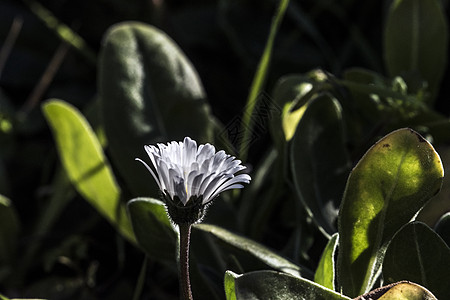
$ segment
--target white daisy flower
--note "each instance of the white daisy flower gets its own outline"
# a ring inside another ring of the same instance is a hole
[[[151,160],[154,170],[142,160],[138,158],[135,159],[142,162],[152,175],[164,195],[165,200],[169,199],[172,203],[183,208],[192,205],[200,200],[202,202],[195,204],[203,207],[215,198],[222,192],[230,189],[243,188],[243,183],[250,183],[251,177],[247,174],[234,175],[247,167],[241,165],[241,161],[227,154],[222,150],[217,152],[214,146],[208,144],[197,146],[196,142],[188,137],[186,137],[183,142],[171,142],[167,144],[157,144],[157,146],[146,145],[144,147]]]

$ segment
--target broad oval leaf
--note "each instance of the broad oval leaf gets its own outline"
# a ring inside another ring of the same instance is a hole
[[[176,255],[176,248],[178,236],[177,229],[173,226],[168,217],[165,206],[161,201],[150,198],[136,198],[128,202],[128,210],[133,227],[134,233],[139,244],[144,251],[152,257],[169,261],[175,261]]]
[[[258,261],[261,266],[269,267],[292,275],[297,277],[304,276],[310,276],[308,270],[303,269],[299,266],[280,256],[264,246],[254,241],[238,235],[220,227],[208,224],[198,224],[192,227],[195,230],[199,230],[212,236],[220,241],[229,254],[233,254],[245,268],[248,263],[254,266],[254,262]]]
[[[435,296],[426,289],[416,284],[412,283],[399,283],[393,287],[382,296],[378,300],[438,300]]]
[[[241,300],[277,299],[282,300],[301,300],[305,299],[314,300],[344,300],[351,299],[306,279],[297,277],[284,273],[272,271],[256,271],[239,275],[234,274],[234,287],[236,299]],[[229,286],[232,282],[229,279]]]
[[[143,145],[172,140],[181,140],[187,135],[201,143],[211,142],[216,124],[212,115],[200,80],[192,65],[172,39],[155,27],[138,22],[126,22],[114,26],[108,31],[104,39],[100,55],[99,76],[99,86],[101,113],[112,159],[127,184],[135,194],[157,196],[157,187],[144,168],[132,160],[136,157],[144,155]]]
[[[330,239],[327,244],[323,252],[317,268],[314,277],[314,282],[315,282],[323,286],[332,290],[335,290],[335,256],[337,255],[338,237],[338,233],[335,233]]]
[[[364,300],[368,299],[373,300],[437,300],[432,293],[425,288],[419,285],[412,282],[404,281],[400,281],[376,289],[366,294],[359,296],[353,300]]]
[[[292,147],[290,152],[292,172],[296,191],[298,196],[319,227],[329,236],[337,231],[336,225],[338,209],[350,167],[349,157],[346,148],[340,103],[332,96],[328,94],[322,94],[311,100],[303,116],[297,126],[292,142]],[[329,155],[331,150],[333,154]]]
[[[349,176],[341,205],[339,216],[339,239],[338,272],[338,283],[344,294],[354,297],[370,290],[380,271],[380,266],[385,247],[397,231],[412,219],[425,203],[440,190],[444,173],[439,155],[435,151],[431,144],[416,132],[410,129],[400,129],[389,134],[372,146],[358,163]]]
[[[383,277],[386,282],[394,282],[402,280],[408,280],[424,286],[428,289],[439,299],[446,299],[450,294],[450,249],[440,237],[431,229],[425,224],[418,222],[413,222],[405,226],[396,234],[387,248],[383,264]]]
[[[384,46],[386,67],[389,73],[392,77],[400,75],[414,75],[416,72],[422,79],[427,81],[432,93],[436,94],[444,71],[446,66],[448,41],[447,24],[440,0],[396,0],[392,1],[384,31]],[[413,82],[407,82],[409,87]]]
[[[70,180],[80,194],[108,220],[113,225],[119,230],[124,237],[133,242],[135,241],[130,222],[126,213],[125,205],[120,200],[120,189],[109,165],[99,142],[89,124],[80,111],[66,102],[59,100],[49,100],[42,107],[45,117],[51,128],[56,142],[58,152],[63,166]]]

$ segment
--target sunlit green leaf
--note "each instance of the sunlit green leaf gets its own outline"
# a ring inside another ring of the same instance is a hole
[[[440,0],[396,0],[392,1],[384,31],[384,48],[386,65],[389,73],[392,77],[400,75],[406,76],[408,86],[412,86],[414,82],[414,76],[418,76],[427,81],[432,92],[436,94],[444,71],[446,67],[448,35],[447,30],[447,26],[443,9]]]
[[[306,279],[295,277],[289,274],[272,271],[256,271],[234,277],[236,300],[270,299],[291,300],[301,300],[305,299],[312,300],[344,300],[349,298],[335,292]]]
[[[437,300],[437,298],[427,290],[420,286],[410,283],[402,283],[397,285],[392,288],[381,297],[380,296],[379,300]]]
[[[330,235],[337,231],[336,224],[338,209],[350,167],[349,157],[346,150],[341,108],[339,102],[329,94],[322,94],[311,101],[299,123],[292,141],[291,155],[291,168],[297,193],[300,199],[309,211],[320,228]],[[331,149],[333,155],[329,155]]]
[[[194,230],[199,230],[210,235],[219,240],[228,253],[235,255],[242,265],[255,265],[257,262],[261,266],[269,267],[275,270],[278,270],[292,275],[296,277],[310,275],[307,270],[302,269],[301,267],[292,263],[288,260],[280,256],[266,247],[254,241],[238,235],[217,226],[206,224],[198,224],[193,227]]]
[[[92,129],[80,111],[71,105],[63,101],[57,100],[50,100],[45,103],[42,108],[45,116],[52,130],[56,142],[59,155],[63,166],[69,178],[79,193],[93,206],[130,241],[134,241],[134,237],[125,207],[120,201],[120,189],[116,182],[115,178],[99,143]]]
[[[2,295],[1,293],[0,295],[0,300],[44,300],[46,299],[42,299],[32,298],[34,299],[26,298],[27,299],[23,298],[12,298],[12,299]]]
[[[424,286],[440,299],[446,299],[450,294],[450,249],[436,233],[423,223],[418,222],[414,222],[405,226],[396,234],[387,248],[383,264],[383,275],[385,282],[389,283],[404,280],[408,280]]]
[[[425,288],[417,284],[411,282],[405,281],[400,281],[376,289],[358,297],[353,300],[364,300],[368,299],[373,300],[437,300],[432,293]]]
[[[323,252],[314,276],[314,282],[315,282],[323,286],[332,290],[335,290],[335,261],[336,251],[338,243],[338,233],[335,233],[328,242]]]
[[[448,195],[450,194],[450,176],[446,175],[443,180],[441,191],[427,203],[419,213],[416,220],[424,223],[433,228],[439,220],[445,213],[450,212],[450,203]],[[445,170],[450,170],[450,147],[446,146],[439,146],[437,150],[440,156]]]
[[[155,27],[138,22],[126,22],[114,26],[106,34],[100,54],[99,77],[100,104],[104,127],[112,159],[125,181],[135,194],[142,196],[157,196],[157,187],[143,166],[133,161],[135,157],[145,157],[143,145],[172,140],[181,140],[187,135],[201,143],[213,141],[213,133],[217,124],[211,114],[200,79],[190,62],[172,39]]]
[[[164,204],[158,200],[150,198],[138,198],[131,200],[128,204],[128,209],[134,232],[137,240],[142,249],[152,257],[154,257],[171,261],[175,261],[176,255],[176,247],[178,236],[176,230],[168,218]]]
[[[225,273],[224,284],[226,299],[227,300],[238,300],[236,299],[235,284],[235,279],[239,277],[241,275],[236,274],[231,271],[226,271]]]
[[[377,277],[383,254],[386,246],[396,232],[412,218],[429,199],[439,191],[444,173],[439,155],[435,151],[431,144],[417,133],[410,129],[400,129],[389,134],[372,146],[358,163],[349,176],[339,214],[339,244],[338,267],[338,283],[344,294],[354,297],[364,293],[371,289],[374,281]]]

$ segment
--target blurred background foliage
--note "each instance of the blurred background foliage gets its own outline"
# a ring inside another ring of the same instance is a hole
[[[128,1],[122,0],[64,1],[0,0],[0,168],[0,214],[5,216],[0,231],[12,233],[0,257],[0,292],[12,297],[39,297],[51,299],[128,299],[135,292],[145,255],[131,243],[123,239],[108,222],[75,191],[61,165],[53,137],[41,110],[42,101],[51,98],[64,99],[82,112],[96,132],[100,143],[105,143],[98,110],[99,76],[99,53],[105,33],[115,23],[132,20],[153,25],[162,30],[176,42],[198,72],[213,114],[224,129],[244,112],[251,84],[268,36],[277,1],[235,1],[231,0],[211,1]],[[348,83],[361,79],[354,67],[370,70],[365,78],[402,93],[402,80],[387,79],[390,71],[385,66],[383,30],[391,1],[345,1],[316,0],[312,1],[291,1],[278,31],[263,91],[268,99],[281,99],[278,93],[284,93],[281,77],[290,74],[304,74],[302,79],[320,87],[322,80],[344,86],[354,93],[362,92]],[[235,230],[280,253],[296,264],[306,266],[304,272],[311,277],[335,224],[321,224],[324,234],[314,225],[305,209],[296,213],[303,214],[301,227],[296,225],[294,187],[284,193],[287,183],[265,178],[267,173],[284,174],[283,163],[273,150],[285,147],[277,139],[279,128],[268,126],[261,131],[249,149],[247,163],[258,188],[266,181],[278,188],[258,190],[249,186],[249,192],[242,195],[240,211],[229,220],[224,212],[232,211],[227,202],[217,201],[206,220],[231,230]],[[450,111],[450,72],[443,61],[441,84],[437,83],[429,107],[442,121],[437,128],[420,126],[434,119],[427,113],[424,118],[408,118],[408,106],[405,113],[389,113],[392,103],[384,104],[388,108],[373,114],[370,106],[354,112],[346,124],[350,165],[354,165],[375,141],[400,125],[413,127],[437,143],[444,162],[448,161],[450,136],[446,119]],[[173,265],[163,260],[149,258],[146,264],[142,299],[178,299],[178,281]],[[420,96],[420,80],[413,76],[406,79],[411,92]],[[122,201],[146,195],[124,188]],[[432,226],[440,216],[431,212],[423,217]],[[268,190],[270,198],[284,201],[263,201],[260,209],[258,200]],[[336,104],[335,96],[342,90],[336,87],[326,100]],[[208,270],[202,270],[203,274],[209,274],[215,283],[224,280]],[[449,18],[449,1],[442,1],[443,12]],[[118,176],[119,186],[124,187],[127,180]],[[348,169],[339,180],[342,184],[348,174]],[[130,157],[130,165],[135,156],[144,157],[142,152]],[[198,237],[200,244],[210,238]],[[294,138],[294,147],[303,141]],[[120,166],[112,164],[115,174]],[[205,233],[214,229],[200,227]],[[278,108],[283,109],[285,103],[280,101]],[[320,91],[333,89],[321,86]],[[274,162],[283,166],[274,168]]]

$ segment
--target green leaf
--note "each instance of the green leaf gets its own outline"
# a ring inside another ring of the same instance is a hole
[[[424,80],[428,82],[432,94],[436,95],[438,90],[443,73],[446,67],[447,57],[447,45],[448,41],[447,24],[441,4],[439,0],[394,0],[391,5],[384,31],[384,44],[385,60],[388,71],[392,77],[400,75],[406,79],[409,88],[412,84],[414,79],[408,80],[408,77],[420,76]]]
[[[289,3],[289,0],[281,0],[272,21],[268,38],[261,58],[258,65],[249,93],[245,110],[243,115],[242,126],[243,130],[244,130],[239,151],[242,160],[245,161],[247,157],[248,148],[251,137],[253,125],[252,121],[254,111],[257,104],[257,101],[263,89],[267,76],[273,48],[277,32],[280,26]]]
[[[235,272],[229,271],[227,270],[225,273],[224,284],[226,299],[227,300],[237,300],[236,296],[235,287],[235,279],[239,277],[240,275],[233,273]]]
[[[307,271],[285,259],[264,246],[254,241],[238,235],[220,227],[208,224],[198,224],[192,227],[195,230],[199,230],[210,235],[220,241],[226,253],[234,255],[245,269],[246,266],[255,266],[258,261],[259,265],[272,268],[275,270],[281,271],[297,277],[309,275]]]
[[[49,100],[42,106],[43,112],[52,130],[62,164],[69,178],[79,193],[109,221],[113,225],[117,228],[124,237],[133,242],[135,241],[130,222],[126,213],[125,207],[120,201],[120,189],[117,184],[114,176],[101,147],[92,129],[80,111],[71,105],[61,100]]]
[[[14,298],[12,299],[2,295],[1,293],[0,295],[0,300],[44,300],[46,299],[42,299],[32,298],[34,299],[26,298],[28,299],[22,298]]]
[[[383,264],[383,275],[384,279],[387,283],[402,280],[408,280],[424,286],[440,299],[446,299],[450,294],[450,249],[440,237],[431,229],[425,224],[418,222],[413,222],[405,226],[396,234],[387,248]]]
[[[444,214],[439,220],[436,225],[435,228],[436,233],[438,233],[441,238],[446,242],[447,246],[450,246],[450,212]]]
[[[417,284],[411,282],[405,281],[400,281],[376,289],[370,292],[360,296],[353,300],[364,300],[368,299],[375,300],[437,300],[432,293],[431,293],[423,287]]]
[[[370,148],[358,163],[349,176],[340,209],[339,218],[338,286],[344,294],[354,297],[370,290],[378,275],[385,248],[395,233],[404,225],[410,221],[427,201],[440,190],[444,173],[439,155],[435,151],[431,144],[416,132],[410,129],[400,129],[387,135]]]
[[[187,135],[201,143],[212,142],[216,123],[205,100],[206,96],[199,78],[192,65],[175,43],[163,32],[152,26],[135,22],[125,22],[112,27],[106,34],[100,56],[99,75],[100,107],[110,151],[113,161],[125,181],[135,194],[157,196],[157,187],[147,170],[133,159],[146,156],[143,145],[172,140],[181,140]]]
[[[437,298],[426,289],[416,284],[412,283],[401,283],[394,286],[381,297],[380,296],[379,300],[437,300]]]
[[[351,168],[346,148],[340,103],[329,94],[322,94],[312,99],[298,125],[292,141],[291,155],[291,168],[295,186],[298,196],[319,227],[327,236],[336,232],[336,223],[341,196],[345,187],[345,181]],[[329,156],[331,148],[333,154]]]
[[[152,257],[171,261],[175,261],[176,255],[176,248],[178,236],[177,231],[170,221],[167,215],[165,205],[161,201],[150,198],[137,198],[128,202],[128,209],[133,228],[137,241],[143,250]]]
[[[1,195],[0,196],[0,269],[12,263],[16,256],[16,250],[18,239],[19,232],[20,228],[20,223],[17,215],[14,208],[13,208],[9,199]]]
[[[450,176],[444,176],[443,182],[441,190],[439,194],[438,194],[430,200],[419,213],[416,220],[422,222],[426,224],[432,228],[436,225],[439,220],[445,213],[450,212],[450,202],[448,196],[450,193]],[[438,149],[444,168],[444,170],[450,170],[450,147],[446,146],[440,146]]]
[[[256,271],[234,277],[235,292],[237,300],[268,299],[293,300],[301,300],[305,299],[314,300],[338,300],[351,299],[335,292],[306,279],[295,277],[289,274],[272,271]]]
[[[335,290],[335,261],[336,251],[338,243],[338,233],[335,233],[328,242],[323,252],[314,276],[314,282],[315,282],[323,286],[332,290]]]

